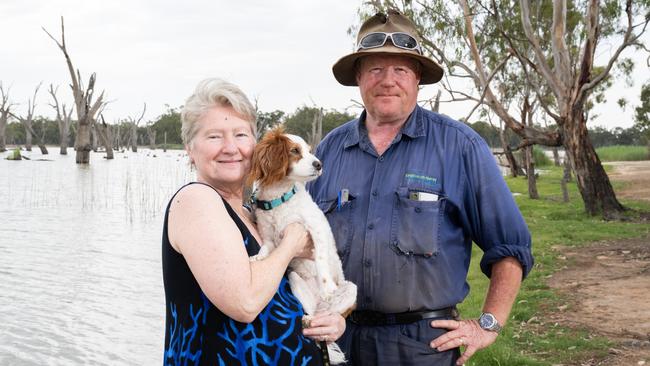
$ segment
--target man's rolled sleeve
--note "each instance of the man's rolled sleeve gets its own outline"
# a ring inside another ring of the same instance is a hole
[[[511,245],[504,244],[495,246],[484,252],[480,264],[481,271],[488,277],[491,277],[491,273],[492,265],[506,257],[512,257],[518,260],[522,267],[523,273],[522,279],[525,278],[532,268],[534,261],[531,252],[530,247],[526,247],[519,245]]]
[[[476,139],[469,144],[465,154],[465,162],[467,177],[464,201],[465,205],[466,223],[470,227],[472,239],[484,252],[480,265],[482,272],[490,278],[492,265],[505,257],[512,257],[518,260],[522,267],[524,279],[531,269],[534,261],[531,251],[531,237],[527,226],[490,150],[482,139]]]

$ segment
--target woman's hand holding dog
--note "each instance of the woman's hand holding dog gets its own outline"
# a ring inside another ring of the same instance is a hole
[[[304,335],[317,341],[321,341],[332,342],[341,337],[345,330],[346,325],[345,320],[340,314],[327,312],[325,313],[318,313],[309,320],[309,326],[303,329],[303,333]]]
[[[284,230],[282,234],[282,241],[281,245],[291,245],[294,249],[294,257],[302,258],[313,259],[314,255],[313,250],[313,243],[309,233],[301,223],[290,223]]]

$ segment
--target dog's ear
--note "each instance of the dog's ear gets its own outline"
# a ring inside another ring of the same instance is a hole
[[[258,181],[259,186],[264,187],[280,181],[286,177],[289,171],[290,166],[290,149],[291,143],[290,139],[283,134],[283,129],[277,128],[265,134],[263,138],[256,146],[253,154],[251,171],[247,179],[247,184],[252,185],[254,181]]]

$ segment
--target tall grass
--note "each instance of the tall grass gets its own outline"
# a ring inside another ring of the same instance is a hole
[[[603,147],[596,149],[596,151],[601,161],[635,161],[650,160],[648,147],[644,146],[616,145],[611,146]]]
[[[569,183],[570,203],[563,203],[560,182],[562,175],[562,167],[548,166],[549,173],[539,176],[537,183],[541,199],[533,200],[528,198],[526,179],[521,177],[506,179],[512,193],[521,193],[515,198],[531,232],[535,262],[533,269],[523,284],[507,325],[499,336],[496,343],[484,350],[477,352],[467,365],[492,365],[496,366],[529,365],[580,364],[591,358],[604,357],[611,346],[606,339],[593,337],[584,329],[573,329],[546,320],[546,314],[572,310],[564,308],[567,301],[546,284],[554,272],[566,264],[562,256],[561,247],[582,246],[591,242],[607,239],[611,240],[646,236],[650,235],[650,226],[633,220],[608,222],[596,217],[587,216],[575,183]],[[488,281],[479,268],[482,251],[474,250],[468,279],[471,289],[470,294],[459,307],[464,318],[478,318],[487,289]],[[624,202],[627,206],[650,211],[650,205],[632,202]],[[621,185],[614,183],[615,189]]]

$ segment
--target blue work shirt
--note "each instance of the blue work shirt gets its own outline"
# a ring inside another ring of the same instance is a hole
[[[370,140],[364,122],[366,113],[330,132],[318,146],[316,154],[323,164],[324,175],[308,186],[311,195],[325,213],[332,228],[346,277],[358,286],[357,310],[372,310],[390,313],[443,308],[461,303],[470,290],[466,281],[473,241],[484,251],[480,268],[489,277],[493,263],[505,257],[514,257],[520,262],[526,277],[533,264],[529,231],[485,141],[468,126],[417,106],[384,154],[379,157]],[[337,198],[342,190],[349,191],[348,200]]]

